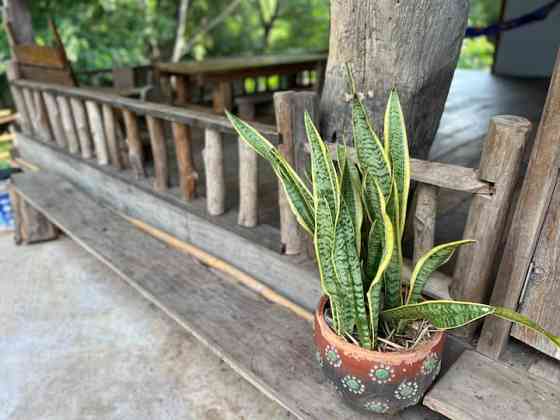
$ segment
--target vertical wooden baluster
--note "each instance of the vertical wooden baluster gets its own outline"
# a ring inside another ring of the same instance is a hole
[[[196,190],[196,183],[198,176],[194,166],[192,154],[192,140],[190,127],[184,125],[180,123],[172,122],[172,128],[176,151],[177,160],[179,173],[180,187],[181,192],[184,198],[188,200],[192,199]]]
[[[258,158],[256,152],[251,148],[240,138],[238,139],[239,155],[239,203],[238,224],[247,227],[255,227],[258,223]],[[254,120],[255,116],[255,105],[252,103],[243,102],[239,104],[239,116],[245,120]]]
[[[20,88],[11,83],[10,84],[10,88],[18,113],[20,117],[19,120],[21,125],[22,131],[26,134],[32,134],[32,123],[30,114],[27,108]],[[17,63],[13,60],[8,63],[6,69],[6,73],[7,77],[10,82],[17,80],[19,77]]]
[[[60,111],[63,127],[68,144],[68,149],[71,154],[79,154],[79,142],[78,137],[74,123],[74,118],[70,106],[68,98],[60,95],[57,99]]]
[[[164,191],[168,189],[169,180],[167,151],[165,141],[164,129],[162,120],[156,118],[151,116],[147,116],[147,121],[150,135],[150,139],[155,169],[155,176],[154,187],[156,191]]]
[[[38,119],[38,113],[36,112],[35,105],[32,93],[30,89],[26,88],[22,88],[23,99],[28,113],[30,118],[32,131],[38,138],[42,139],[41,130]]]
[[[84,104],[79,98],[70,98],[71,106],[80,145],[81,155],[83,159],[90,159],[93,157],[92,146],[92,140],[88,122],[88,118]]]
[[[56,144],[63,148],[67,148],[67,142],[65,134],[60,111],[58,105],[57,101],[54,95],[47,92],[43,92],[43,97],[46,105],[52,128],[54,132]]]
[[[50,142],[54,142],[54,135],[50,123],[47,109],[42,95],[40,91],[33,91],[33,100],[35,105],[35,109],[37,114],[38,124],[41,128],[42,137],[45,141]]]
[[[94,144],[95,152],[98,164],[103,165],[108,165],[109,163],[108,150],[102,116],[98,104],[95,102],[89,100],[85,102]]]
[[[122,170],[123,167],[120,156],[119,144],[117,134],[117,130],[114,112],[112,106],[103,103],[103,116],[105,131],[106,139],[107,139],[109,155],[111,164],[118,170]]]
[[[274,104],[277,126],[282,143],[277,147],[290,164],[294,166],[301,178],[305,179],[304,175],[308,159],[305,150],[306,137],[303,117],[304,109],[308,111],[313,119],[317,120],[318,110],[318,95],[313,92],[300,92],[288,91],[274,93]],[[281,237],[285,254],[296,254],[307,248],[309,254],[313,256],[313,248],[310,238],[305,238],[290,207],[283,187],[279,183],[279,200]]]
[[[176,105],[180,106],[184,106],[191,101],[191,95],[189,83],[189,79],[187,76],[177,75],[175,78],[176,100],[175,101]]]
[[[432,185],[426,184],[419,184],[416,190],[415,209],[413,225],[414,233],[414,249],[413,258],[414,264],[426,253],[431,250],[434,244],[435,232],[435,226],[437,210],[437,202],[438,188]]]
[[[129,158],[130,164],[137,178],[142,178],[146,176],[144,165],[144,158],[141,139],[140,137],[137,118],[134,113],[127,109],[123,109],[123,113],[125,122],[127,136],[127,140],[129,152]]]
[[[213,111],[221,115],[226,110],[231,110],[233,104],[232,87],[230,81],[222,81],[216,83],[213,88]]]
[[[219,131],[210,128],[206,128],[205,133],[205,147],[203,154],[205,164],[206,186],[207,210],[209,214],[214,216],[223,214],[225,210],[225,187],[223,142],[222,135]]]

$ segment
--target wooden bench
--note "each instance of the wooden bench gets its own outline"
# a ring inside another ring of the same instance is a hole
[[[383,415],[361,415],[344,406],[335,396],[334,392],[322,377],[315,360],[312,336],[312,325],[308,320],[237,284],[228,276],[220,275],[182,253],[138,229],[114,211],[102,205],[60,177],[42,172],[14,175],[13,182],[15,191],[24,200],[89,252],[114,271],[125,281],[185,329],[196,337],[263,393],[284,407],[299,419],[372,419],[385,420]],[[420,405],[395,416],[394,420],[424,420],[438,418]],[[447,366],[456,359],[463,348],[452,340],[446,351],[445,360]]]

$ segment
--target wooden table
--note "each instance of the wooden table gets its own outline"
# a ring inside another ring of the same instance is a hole
[[[314,53],[312,54],[252,56],[244,57],[216,58],[197,62],[195,61],[176,63],[156,63],[156,68],[159,72],[159,77],[165,79],[172,76],[176,78],[177,104],[182,105],[190,102],[191,96],[188,84],[192,82],[198,85],[213,84],[213,111],[220,113],[232,107],[232,82],[240,79],[276,75],[294,75],[300,71],[311,70],[319,70],[321,74],[327,59],[327,53]]]

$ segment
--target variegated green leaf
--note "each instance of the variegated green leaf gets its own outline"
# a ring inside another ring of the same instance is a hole
[[[291,208],[301,226],[311,234],[313,234],[315,226],[314,213],[314,202],[311,194],[304,183],[276,148],[255,129],[245,122],[226,111],[229,120],[241,139],[247,143],[257,154],[268,160],[283,186]]]
[[[309,115],[306,111],[304,117],[306,132],[311,148],[311,161],[313,189],[313,195],[315,206],[321,197],[327,200],[333,219],[336,217],[338,206],[338,194],[339,186],[334,165],[325,144],[321,138]]]
[[[403,234],[406,217],[407,206],[410,184],[410,163],[406,128],[402,111],[399,99],[397,92],[393,89],[390,94],[385,114],[384,125],[384,142],[385,149],[388,154],[391,165],[393,178],[397,188],[400,214],[399,231]]]
[[[435,300],[421,303],[406,305],[383,311],[381,315],[383,319],[391,322],[402,321],[408,321],[421,319],[425,319],[431,322],[436,328],[443,329],[447,329],[458,328],[483,317],[494,313],[494,308],[487,305],[446,300]]]
[[[393,225],[394,233],[393,249],[390,262],[383,275],[384,287],[384,302],[386,308],[393,308],[402,305],[402,280],[401,273],[403,261],[402,252],[401,233],[399,223],[399,215],[400,213],[397,189],[393,179],[393,186],[389,203],[387,203],[387,213]]]
[[[356,248],[359,255],[361,252],[361,234],[363,219],[363,211],[361,193],[360,194],[361,183],[358,171],[354,163],[348,158],[345,146],[337,145],[337,160],[339,164],[341,196],[348,206],[352,220],[355,234]]]
[[[328,203],[325,198],[318,201],[315,214],[316,226],[314,236],[314,241],[317,263],[319,270],[322,290],[329,298],[337,332],[340,334],[342,325],[347,325],[353,322],[352,318],[348,319],[352,314],[351,308],[346,308],[344,296],[334,270],[334,265],[333,256],[335,240],[335,227]],[[345,313],[341,313],[341,307],[348,311]]]
[[[499,307],[494,307],[494,315],[500,318],[517,323],[545,336],[547,338],[560,350],[560,336],[557,336],[547,331],[535,322],[520,314],[507,308]]]
[[[371,348],[370,334],[365,303],[360,261],[354,243],[355,234],[352,219],[347,204],[342,198],[336,223],[335,236],[334,265],[336,275],[339,283],[345,296],[350,298],[350,303],[354,313],[354,318],[360,345],[367,348]],[[353,331],[345,331],[351,334]]]
[[[459,246],[475,242],[472,240],[461,240],[440,245],[433,248],[418,260],[413,271],[410,279],[409,292],[406,303],[411,304],[416,303],[420,301],[423,288],[433,272],[448,261]]]
[[[368,236],[367,245],[367,257],[365,262],[366,286],[368,289],[377,271],[383,252],[383,227],[382,223],[374,221],[371,226]]]

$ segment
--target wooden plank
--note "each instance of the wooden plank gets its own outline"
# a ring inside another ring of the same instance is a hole
[[[21,44],[13,46],[12,50],[14,53],[18,62],[24,64],[43,67],[63,69],[65,68],[65,60],[63,56],[61,56],[60,51],[56,48],[48,46],[42,46],[34,44]]]
[[[173,235],[179,239],[192,244],[215,256],[220,258],[261,281],[300,305],[310,310],[314,309],[321,293],[317,274],[293,265],[289,258],[279,254],[279,243],[278,236],[273,236],[271,242],[265,239],[275,232],[260,225],[252,229],[238,228],[234,220],[228,221],[226,215],[218,218],[209,218],[205,209],[183,200],[178,196],[171,193],[156,193],[146,180],[134,180],[131,176],[64,153],[46,143],[38,142],[18,132],[17,136],[18,148],[23,159],[41,168],[49,170],[75,182],[80,188],[89,193],[101,202],[107,203],[129,216],[143,221]]]
[[[74,117],[80,145],[81,155],[83,159],[91,159],[93,155],[92,148],[93,150],[93,143],[89,127],[88,118],[84,104],[79,98],[70,98],[72,110]]]
[[[47,110],[47,112],[53,132],[55,141],[58,146],[65,149],[68,143],[67,142],[61,115],[55,95],[47,92],[43,92],[43,97]]]
[[[0,143],[10,143],[15,139],[14,134],[10,133],[8,133],[0,135]]]
[[[553,334],[560,335],[560,318],[558,314],[560,310],[560,188],[560,180],[557,178],[551,201],[544,220],[532,262],[532,267],[526,280],[518,311],[533,320]],[[560,350],[534,332],[514,324],[511,331],[511,335],[556,359],[560,360]]]
[[[190,200],[194,197],[196,190],[196,184],[198,176],[194,166],[192,152],[192,138],[190,126],[174,122],[172,125],[172,130],[174,139],[176,156],[177,160],[181,193],[186,200]]]
[[[487,303],[491,293],[495,274],[498,246],[504,232],[506,220],[521,167],[522,155],[532,124],[524,118],[512,116],[497,116],[492,118],[487,137],[484,144],[479,171],[480,179],[493,184],[496,192],[490,198],[480,195],[475,195],[472,200],[463,237],[477,241],[478,243],[459,248],[454,274],[455,281],[451,288],[451,295],[458,300]]]
[[[46,141],[50,142],[54,142],[54,136],[45,102],[43,96],[40,91],[34,91],[33,94],[36,112],[37,124],[40,128],[40,132],[39,136]]]
[[[62,179],[46,173],[15,176],[16,189],[79,244],[109,267],[138,292],[198,339],[268,397],[279,403],[299,419],[372,419],[383,420],[385,416],[372,414],[360,414],[348,408],[336,399],[331,388],[322,377],[314,358],[311,323],[253,293],[217,276],[200,264],[185,259],[184,255],[135,228],[108,208],[102,207],[89,197]],[[395,420],[422,419],[430,416],[428,411],[417,406],[400,415],[395,416]],[[59,199],[51,200],[52,194]]]
[[[531,154],[529,164],[512,221],[495,285],[490,302],[495,305],[516,309],[522,291],[537,242],[542,224],[551,199],[560,163],[560,142],[558,136],[560,121],[560,52],[559,52],[549,87],[549,91]],[[492,358],[499,358],[508,340],[511,324],[505,320],[487,319],[484,324],[477,349]]]
[[[477,170],[472,168],[468,168],[461,166],[411,158],[411,176],[412,180],[446,189],[457,191],[468,192],[473,194],[488,195],[494,194],[494,189],[492,183],[480,179]],[[331,156],[336,160],[336,145],[328,144]],[[354,148],[348,147],[349,154],[355,161],[356,155]],[[309,154],[309,146],[306,145],[306,150]]]
[[[169,185],[169,180],[167,152],[165,141],[164,128],[161,120],[148,116],[147,119],[150,137],[150,141],[154,163],[155,171],[155,176],[154,187],[156,191],[165,191]]]
[[[17,113],[12,113],[11,109],[10,111],[9,109],[10,114],[8,115],[4,115],[0,116],[0,126],[5,124],[9,124],[14,122],[17,121],[18,115]]]
[[[75,86],[75,83],[71,76],[67,70],[53,69],[35,66],[25,65],[19,65],[19,70],[23,79],[27,79],[29,81],[41,82],[70,87]]]
[[[422,256],[432,249],[434,245],[436,216],[437,214],[437,201],[438,189],[432,185],[420,184],[416,190],[414,218],[413,217],[414,247],[413,261],[415,265]]]
[[[255,151],[242,140],[238,137],[239,183],[239,201],[238,224],[245,227],[255,227],[258,223],[258,156]],[[237,104],[239,117],[247,121],[251,121],[255,119],[256,113],[255,104],[248,102],[242,102]]]
[[[106,138],[108,147],[108,151],[111,164],[118,170],[123,170],[123,164],[121,158],[119,140],[117,130],[117,125],[115,117],[115,113],[112,107],[108,105],[103,105],[102,110],[105,133]]]
[[[59,106],[63,126],[65,134],[68,144],[68,151],[73,154],[77,154],[80,152],[79,145],[78,135],[74,123],[74,117],[71,110],[70,105],[68,98],[62,96],[57,97],[57,102]]]
[[[233,104],[233,96],[231,83],[228,81],[221,81],[214,84],[212,92],[213,111],[219,115],[223,114],[225,110],[231,111]]]
[[[178,107],[128,98],[106,92],[102,92],[92,89],[61,86],[56,84],[43,83],[20,79],[12,82],[13,86],[26,87],[52,93],[94,101],[101,104],[107,104],[118,108],[122,108],[139,115],[150,115],[154,117],[191,126],[204,128],[209,127],[222,132],[231,133],[235,133],[229,121],[225,116],[217,115],[214,113],[202,110],[197,107],[190,108]],[[253,123],[253,126],[273,143],[278,143],[278,134],[274,126],[257,123]]]
[[[109,159],[107,142],[103,120],[101,112],[97,103],[93,101],[87,101],[85,103],[89,120],[89,125],[91,129],[95,152],[96,157],[99,165],[109,165]]]
[[[126,129],[126,134],[129,153],[129,161],[137,178],[142,178],[146,176],[144,165],[144,158],[143,147],[140,136],[137,118],[135,114],[127,109],[123,109],[123,113]]]
[[[210,215],[215,216],[223,214],[225,210],[225,198],[226,194],[224,168],[224,157],[223,142],[221,134],[215,130],[209,129],[205,129],[205,147],[203,152],[205,165],[206,191],[207,210]]]
[[[440,378],[424,398],[424,405],[454,420],[492,420],[504,418],[511,420],[525,420],[529,419],[550,420],[556,420],[560,411],[560,389],[541,379],[534,377],[526,372],[508,366],[492,360],[474,351],[465,351],[444,376]]]

